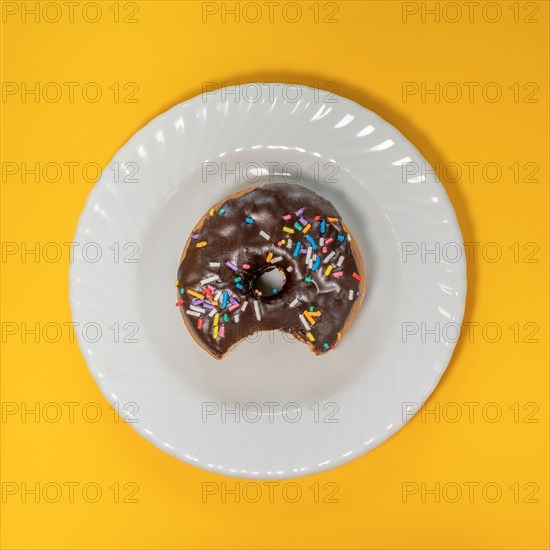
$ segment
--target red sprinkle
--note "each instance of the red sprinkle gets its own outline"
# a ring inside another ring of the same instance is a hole
[[[179,306],[183,305],[184,301],[183,299],[180,299],[175,305],[179,307]]]
[[[356,279],[356,280],[361,281],[361,277],[356,273],[354,272],[352,276]]]
[[[322,218],[320,217],[322,216],[318,215],[314,217],[314,221],[318,221]]]
[[[213,296],[212,292],[208,286],[206,289],[203,289],[203,293],[207,295],[210,299],[211,300],[213,300]]]
[[[200,331],[201,330],[204,322],[204,319],[203,318],[199,318],[197,327]]]

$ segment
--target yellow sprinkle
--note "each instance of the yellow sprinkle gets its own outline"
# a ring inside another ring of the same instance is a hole
[[[284,231],[288,233],[293,234],[295,232],[294,229],[290,228],[291,227],[284,226],[283,228],[283,232]]]
[[[306,334],[306,335],[311,342],[314,342],[315,340],[315,339],[312,334],[313,333],[309,332],[307,333]]]
[[[286,240],[284,239],[282,239],[281,242],[281,244],[284,244],[282,245],[286,244]]]
[[[202,241],[198,243],[197,243],[196,247],[199,248],[201,248],[207,245],[207,241]]]
[[[215,212],[215,210],[216,209],[212,208],[209,213],[211,217],[212,216],[213,216]]]
[[[174,286],[177,287],[179,286],[179,280],[175,280]]]
[[[327,221],[330,222],[337,222],[340,220],[337,218],[332,218],[331,217],[327,218]]]
[[[201,294],[200,294],[193,290],[189,289],[186,290],[187,294],[189,294],[198,298],[202,299],[205,297]]]
[[[268,263],[270,263],[273,257],[273,253],[271,252],[269,252],[267,256],[266,261]]]
[[[311,224],[308,223],[303,229],[302,231],[305,235],[308,232],[311,227]]]
[[[217,327],[219,324],[219,313],[216,313],[214,316],[214,322],[213,320],[214,327]]]
[[[327,276],[330,275],[331,271],[332,271],[333,267],[332,265],[329,265],[325,271],[325,275]]]
[[[214,300],[213,301],[212,299],[211,304],[215,306],[219,305],[219,302]]]
[[[338,332],[337,335],[337,340],[340,341],[341,339],[341,332]]]
[[[213,331],[213,335],[214,339],[217,339],[218,337],[219,327],[216,325],[214,325]]]

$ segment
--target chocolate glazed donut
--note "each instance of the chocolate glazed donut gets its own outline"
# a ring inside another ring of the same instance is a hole
[[[280,330],[287,332],[306,344],[317,354],[333,349],[353,320],[364,295],[364,279],[362,259],[355,243],[337,211],[329,201],[301,185],[276,183],[243,190],[224,199],[203,216],[188,239],[182,254],[177,276],[178,306],[187,327],[194,339],[215,358],[220,359],[241,340],[259,331]]]

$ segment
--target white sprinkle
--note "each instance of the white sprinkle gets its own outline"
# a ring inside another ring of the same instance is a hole
[[[261,232],[260,230],[260,234],[264,239],[269,240],[270,240],[270,236],[262,230]]]
[[[322,247],[324,246],[324,241],[326,240],[322,237],[320,237],[319,242],[319,246]]]
[[[336,254],[336,252],[332,251],[323,261],[325,264],[329,262]]]
[[[195,311],[189,310],[187,310],[186,313],[191,316],[200,317],[201,315],[201,314]]]
[[[312,246],[308,247],[306,257],[306,264],[310,265],[309,264],[311,260],[312,252]]]
[[[242,305],[241,307],[241,311],[244,312],[245,312],[248,306],[249,301],[245,301]]]
[[[211,268],[215,268],[220,266],[220,263],[218,262],[210,262],[209,265]]]
[[[219,280],[219,276],[217,275],[215,275],[204,279],[200,281],[200,285],[203,286],[211,282],[213,282]]]
[[[354,291],[350,289],[349,292],[349,299],[350,301],[353,300],[354,296]]]
[[[310,331],[311,327],[307,322],[305,318],[301,313],[299,316],[300,320],[307,331]]]
[[[206,313],[206,310],[203,308],[197,306],[191,305],[190,304],[190,309],[196,312],[202,313]]]
[[[219,300],[223,293],[222,291],[218,291],[215,295],[214,297],[214,301],[219,301]]]
[[[297,305],[298,305],[299,301],[298,299],[294,299],[289,305],[289,307],[293,308],[294,307]]]
[[[352,238],[351,239],[351,234],[347,234],[347,240],[351,242]]]
[[[257,321],[261,321],[262,319],[259,307],[259,302],[256,300],[254,300],[254,307]]]
[[[292,266],[288,266],[287,268],[287,272],[289,272],[293,271],[293,270]]]
[[[292,247],[293,242],[291,238],[289,238],[286,245],[286,248],[289,249]]]
[[[215,317],[213,316],[217,313],[217,309],[213,308],[215,309],[212,309],[208,315],[210,317]]]
[[[282,256],[278,256],[274,258],[271,261],[272,265],[274,263],[277,263],[281,261],[282,260]]]
[[[342,255],[338,260],[337,265],[337,267],[341,267],[345,259],[345,256]]]
[[[239,314],[237,314],[233,316],[233,319],[235,323],[238,323],[240,319],[239,316]]]

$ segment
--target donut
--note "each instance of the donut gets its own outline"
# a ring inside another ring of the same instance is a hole
[[[325,353],[336,347],[355,316],[363,298],[365,285],[362,260],[358,247],[334,206],[326,199],[302,185],[285,183],[271,183],[246,189],[229,196],[210,208],[195,226],[184,247],[177,274],[177,306],[191,335],[200,346],[214,357],[220,359],[240,341],[260,331],[280,330],[292,335],[317,354]]]

